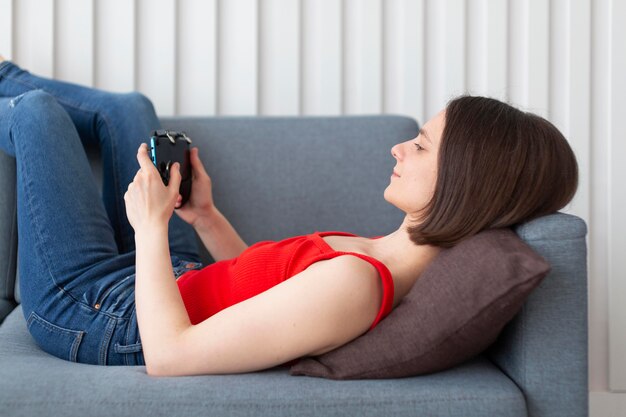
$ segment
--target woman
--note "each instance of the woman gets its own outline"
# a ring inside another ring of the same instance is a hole
[[[511,226],[561,209],[574,197],[579,174],[575,157],[563,135],[548,121],[490,98],[459,96],[422,127],[417,137],[393,146],[394,172],[383,197],[407,214],[398,229],[384,237],[368,238],[338,231],[296,236],[279,242],[265,241],[248,247],[212,202],[211,181],[194,147],[191,152],[193,186],[189,203],[178,209],[180,174],[175,165],[169,185],[164,186],[143,145],[149,131],[162,128],[149,100],[139,93],[116,94],[32,75],[6,60],[0,66],[0,149],[16,158],[20,286],[23,311],[31,334],[42,349],[65,360],[104,365],[145,365],[149,375],[183,375],[252,372],[332,350],[372,329],[396,306],[439,252],[485,229]],[[88,143],[98,144],[102,150],[104,177],[101,200],[82,146]],[[199,260],[193,229],[197,232],[217,263],[204,267]]]

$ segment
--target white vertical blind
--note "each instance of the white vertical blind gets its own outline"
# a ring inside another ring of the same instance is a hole
[[[435,115],[441,109],[445,106],[446,100],[445,86],[446,78],[446,64],[445,60],[446,52],[446,31],[445,20],[446,6],[445,2],[436,0],[425,0],[424,23],[425,34],[424,47],[425,55],[424,57],[425,83],[424,94],[425,105],[424,119],[420,122],[424,123]]]
[[[466,57],[466,36],[466,13],[465,0],[450,0],[446,3],[445,14],[445,19],[443,23],[445,33],[443,47],[443,65],[445,77],[445,82],[443,86],[444,93],[443,98],[446,102],[440,103],[440,109],[435,108],[436,111],[442,109],[447,101],[454,96],[464,93],[466,90]]]
[[[217,110],[219,114],[230,115],[253,115],[258,113],[258,34],[258,0],[219,0],[218,11],[218,52],[217,56],[218,74],[217,80],[218,106]]]
[[[122,0],[95,0],[95,19],[94,23],[95,29],[94,80],[95,87],[111,91],[125,92],[137,89],[135,80],[137,71],[136,60],[136,5],[134,1]]]
[[[176,87],[176,113],[192,116],[198,116],[216,113],[217,96],[216,91],[217,59],[217,0],[187,0],[178,2],[177,28]]]
[[[13,2],[13,21],[12,28],[14,36],[11,56],[6,58],[11,58],[34,72],[44,76],[53,77],[54,67],[54,0],[22,0]]]
[[[466,67],[466,87],[468,92],[472,94],[477,91],[487,91],[488,73],[484,70],[488,68],[489,37],[487,21],[488,17],[488,7],[487,0],[469,0],[467,5],[465,42],[467,58]],[[505,62],[506,55],[501,55],[500,60]]]
[[[609,183],[610,171],[609,167],[610,117],[611,108],[609,96],[611,83],[609,67],[610,57],[610,27],[607,22],[611,21],[609,1],[592,1],[591,22],[593,35],[591,41],[591,82],[592,86],[590,103],[591,115],[590,120],[591,132],[589,137],[591,170],[590,177],[593,185],[590,189],[590,195],[588,200],[591,204],[590,222],[592,226],[589,231],[589,303],[591,311],[589,318],[589,363],[589,372],[590,386],[598,390],[608,390],[609,339],[608,332],[609,313],[606,307],[608,303],[609,273],[609,230]],[[617,316],[611,315],[613,322],[617,323]],[[624,327],[624,320],[620,323]]]
[[[508,63],[508,92],[507,97],[510,102],[524,107],[528,102],[528,64],[529,60],[528,53],[528,5],[524,2],[519,1],[509,2],[509,10],[508,17],[509,31],[507,55]]]
[[[608,161],[609,169],[608,175],[609,217],[609,288],[610,300],[609,321],[610,355],[609,359],[610,387],[617,390],[626,390],[626,368],[624,356],[626,349],[626,308],[624,300],[626,293],[626,259],[624,255],[626,247],[626,217],[623,212],[626,205],[626,101],[626,50],[625,46],[626,32],[626,2],[614,0],[611,5],[609,42],[610,70],[609,108],[610,118],[608,135],[609,139],[608,150],[609,157]]]
[[[477,90],[477,94],[482,94],[502,100],[507,100],[507,86],[508,80],[507,76],[508,64],[508,53],[509,27],[508,12],[509,8],[506,1],[489,1],[485,11],[486,15],[486,61],[481,70],[484,74],[484,82],[487,85],[483,89]]]
[[[176,45],[177,29],[177,13],[175,0],[138,0],[136,17],[137,33],[136,64],[137,68],[136,81],[136,89],[144,93],[153,99],[157,113],[164,114],[176,114],[175,106],[177,102],[175,89],[176,85],[177,53]]]
[[[383,4],[383,12],[384,16],[382,37],[384,37],[383,52],[383,108],[385,113],[409,114],[421,121],[424,119],[424,0],[385,0]]]
[[[580,171],[584,173],[590,172],[590,155],[592,151],[592,145],[590,139],[591,127],[590,123],[591,73],[591,21],[590,17],[591,7],[591,0],[579,0],[570,4],[567,23],[568,29],[564,42],[568,52],[566,65],[569,67],[567,71],[567,80],[562,96],[566,97],[562,106],[565,108],[567,127],[562,130],[571,144],[577,156]],[[590,175],[580,175],[579,192],[571,204],[571,210],[586,219],[590,219],[591,204],[590,197]],[[551,109],[558,107],[551,104]],[[559,14],[556,9],[553,14]],[[623,367],[626,371],[626,361]],[[626,390],[626,378],[624,388]],[[555,100],[555,104],[559,102]]]
[[[302,42],[301,63],[302,67],[301,74],[301,115],[316,115],[321,114],[334,115],[341,114],[343,109],[342,100],[343,95],[342,68],[344,61],[342,30],[342,2],[335,0],[301,0],[302,20],[301,32]]]
[[[300,111],[301,32],[301,12],[299,0],[265,0],[259,11],[260,17],[259,39],[260,43],[259,62],[259,115],[297,115]]]
[[[13,26],[12,22],[13,18],[13,0],[0,0],[0,55],[6,58],[9,58],[13,56]]]
[[[528,0],[524,23],[525,27],[524,32],[527,37],[525,43],[527,60],[523,69],[527,74],[526,82],[527,96],[527,101],[518,104],[528,110],[534,112],[544,117],[548,117],[549,107],[550,58],[555,56],[556,51],[550,52],[550,2],[543,0]]]
[[[91,86],[93,85],[94,65],[94,3],[90,0],[57,0],[55,4],[54,17],[54,45],[64,45],[54,48],[54,78]]]
[[[381,0],[346,0],[343,15],[344,40],[343,45],[343,77],[344,85],[343,92],[344,96],[342,114],[366,114],[381,113],[382,109],[382,17],[382,5]]]
[[[391,113],[408,115],[423,123],[433,117],[453,96],[466,92],[498,98],[548,118],[565,134],[578,156],[581,185],[573,203],[562,211],[575,213],[587,221],[589,227],[590,375],[592,390],[626,391],[626,331],[626,307],[622,301],[626,291],[626,217],[621,214],[625,206],[626,148],[626,2],[617,0],[141,0],[0,0],[0,53],[35,74],[121,92],[139,90],[151,98],[159,115],[323,115]]]

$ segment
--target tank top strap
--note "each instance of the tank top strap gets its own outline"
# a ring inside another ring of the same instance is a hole
[[[316,234],[320,236],[334,235],[351,236],[356,237],[360,237],[360,236],[349,232],[339,231],[327,231],[319,232],[321,231],[317,231],[313,233]],[[379,235],[381,236],[376,236],[369,238],[372,239],[378,239],[383,237],[386,235]]]
[[[320,236],[333,235],[338,235],[349,236],[358,237],[358,235],[349,232],[339,231],[327,231],[319,232],[321,231],[317,231],[314,233]]]

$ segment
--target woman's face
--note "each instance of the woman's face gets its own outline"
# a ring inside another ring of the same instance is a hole
[[[412,215],[416,221],[421,217],[420,212],[432,197],[435,189],[437,170],[438,152],[445,121],[445,108],[420,128],[420,134],[415,138],[392,146],[391,152],[396,161],[396,165],[389,184],[384,193],[385,199],[406,213]]]

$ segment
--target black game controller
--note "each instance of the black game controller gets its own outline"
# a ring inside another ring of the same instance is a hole
[[[179,191],[182,197],[181,207],[189,200],[191,189],[192,179],[190,157],[190,149],[191,139],[183,132],[179,132],[164,130],[154,130],[150,139],[150,152],[152,161],[160,174],[164,184],[167,186],[170,178],[170,167],[177,161],[180,165],[180,171],[182,178]]]

